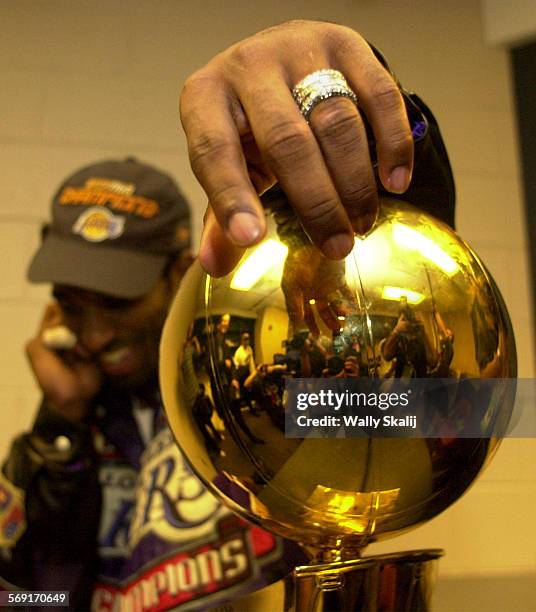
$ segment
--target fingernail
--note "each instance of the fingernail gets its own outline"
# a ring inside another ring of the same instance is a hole
[[[353,249],[353,237],[352,237],[345,233],[340,233],[328,238],[322,245],[322,250],[326,256],[332,259],[341,259],[347,255]]]
[[[409,171],[406,167],[400,166],[394,169],[391,173],[387,181],[388,183],[387,187],[390,192],[399,194],[404,193],[407,189],[409,185],[410,179],[410,175]]]
[[[233,241],[240,246],[248,246],[259,238],[262,231],[262,227],[259,219],[255,216],[247,212],[238,212],[231,216],[228,225],[228,231]]]
[[[359,217],[353,223],[353,228],[358,234],[362,236],[368,233],[372,229],[378,215],[370,213]]]

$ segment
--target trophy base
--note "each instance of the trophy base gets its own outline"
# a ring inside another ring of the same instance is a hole
[[[431,599],[437,568],[437,561],[445,552],[440,549],[425,549],[366,557],[354,560],[296,567],[287,585],[286,612],[419,612],[428,612],[431,608]]]

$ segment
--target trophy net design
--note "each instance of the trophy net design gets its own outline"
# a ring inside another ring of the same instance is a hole
[[[301,545],[311,562],[295,571],[294,600],[289,606],[299,610],[342,609],[428,609],[430,568],[442,551],[433,550],[366,558],[361,555],[368,543],[399,534],[433,518],[460,497],[493,455],[507,426],[513,403],[512,393],[491,392],[484,408],[471,404],[471,395],[460,391],[477,380],[513,378],[516,374],[515,344],[509,318],[499,291],[478,257],[449,227],[409,205],[385,199],[373,230],[365,238],[357,238],[353,252],[343,261],[327,260],[313,247],[283,204],[272,202],[267,239],[245,253],[236,269],[223,279],[208,278],[196,262],[183,281],[164,330],[161,363],[161,383],[169,422],[179,445],[206,486],[241,516]],[[337,431],[324,438],[320,424],[313,435],[286,436],[284,419],[289,418],[288,382],[303,379],[346,385],[367,378],[388,386],[415,379],[450,380],[437,404],[417,424],[419,436],[365,435],[347,438]],[[459,434],[476,423],[485,432],[480,436]],[[428,438],[425,427],[436,433]]]

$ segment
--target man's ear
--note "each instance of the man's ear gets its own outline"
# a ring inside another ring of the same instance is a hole
[[[167,274],[171,292],[174,295],[178,288],[183,277],[187,270],[193,262],[195,258],[189,249],[183,249],[176,257],[170,266]]]

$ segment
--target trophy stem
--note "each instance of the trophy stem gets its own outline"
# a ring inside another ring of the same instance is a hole
[[[307,554],[310,560],[308,566],[313,566],[343,562],[348,561],[355,561],[362,558],[362,553],[365,547],[363,546],[345,546],[343,539],[327,540],[327,545],[321,548],[317,547],[307,546],[302,544],[301,547]]]
[[[438,559],[444,552],[440,549],[429,549],[366,557],[347,561],[331,562],[297,567],[293,574],[285,608],[287,612],[403,612],[429,612]]]

